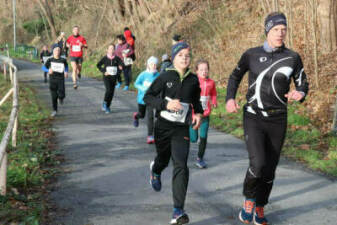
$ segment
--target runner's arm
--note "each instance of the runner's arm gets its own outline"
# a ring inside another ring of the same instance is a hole
[[[236,68],[234,69],[229,78],[227,89],[226,102],[231,99],[235,99],[236,94],[240,83],[244,75],[248,70],[249,69],[248,64],[248,55],[246,51],[241,57],[238,63]]]
[[[215,82],[213,82],[213,86],[211,92],[211,96],[212,104],[215,106],[217,106],[217,92]]]
[[[133,53],[134,55],[134,51],[132,47],[130,46],[128,47],[129,51],[126,55],[128,57],[130,57]]]
[[[50,61],[49,58],[45,64],[43,64],[42,69],[43,71],[48,73],[49,71],[50,65]]]
[[[138,90],[145,91],[145,87],[143,85],[144,78],[144,74],[142,73],[140,73],[135,82],[134,85]]]
[[[68,73],[69,69],[67,61],[64,62],[65,68],[64,72],[65,70],[65,73]]]
[[[200,96],[201,90],[199,82],[199,80],[196,85],[197,85],[197,89],[195,90],[195,94],[193,99],[192,101],[193,109],[195,114],[200,114],[202,115],[204,111],[203,110],[200,100]]]
[[[66,41],[66,45],[69,49],[71,45],[70,42],[70,36]]]
[[[124,63],[121,59],[121,58],[116,55],[114,56],[117,57],[118,65],[122,67],[122,70],[125,66]],[[120,68],[119,67],[119,69],[120,69]]]
[[[304,101],[307,94],[308,93],[309,85],[307,81],[307,77],[305,72],[304,71],[303,64],[300,56],[298,54],[298,56],[295,63],[297,65],[294,72],[294,76],[293,77],[296,89],[296,91],[300,92],[303,94],[303,98],[299,101],[302,102]]]
[[[164,90],[165,86],[165,82],[163,80],[161,76],[159,76],[151,85],[145,94],[144,98],[143,99],[146,104],[151,106],[157,110],[159,111],[164,110],[168,109],[167,108],[168,101],[159,97],[160,93]]]
[[[102,67],[103,64],[104,66],[105,57],[104,57],[96,64],[98,65],[96,65],[99,70],[103,73],[107,72],[106,71],[105,67]]]

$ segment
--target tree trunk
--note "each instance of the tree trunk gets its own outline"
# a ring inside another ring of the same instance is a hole
[[[273,11],[279,11],[279,5],[278,0],[273,0]]]
[[[94,45],[96,49],[97,46],[97,42],[98,40],[100,27],[103,20],[105,16],[105,13],[107,8],[108,0],[106,0],[105,3],[102,14],[101,13],[101,17],[98,23],[96,33],[95,41]]]
[[[320,45],[322,53],[328,53],[336,49],[336,25],[335,27],[336,21],[336,5],[335,0],[318,0],[317,15],[318,22],[320,29]]]
[[[42,19],[44,26],[47,37],[49,41],[50,43],[51,41],[51,39],[48,29],[45,19],[42,13],[40,11],[40,15]]]
[[[42,0],[36,0],[40,6],[41,10],[48,22],[51,32],[52,38],[55,39],[57,38],[57,33],[56,31],[54,22],[53,17],[51,12],[47,1],[46,0],[43,4]]]
[[[332,131],[336,133],[334,134],[337,134],[337,94],[336,96],[336,100],[334,112],[333,123],[332,127]]]
[[[317,3],[316,0],[311,0],[312,20],[312,30],[314,45],[314,64],[315,78],[316,88],[319,88],[318,71],[318,60],[317,43],[316,26],[317,22],[316,24],[317,19],[316,8]]]

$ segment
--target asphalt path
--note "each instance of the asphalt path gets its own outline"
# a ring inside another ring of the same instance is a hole
[[[54,212],[53,224],[76,225],[160,225],[169,223],[172,212],[172,199],[171,184],[172,166],[170,165],[162,174],[163,187],[161,193],[154,192],[149,184],[149,164],[155,155],[155,146],[146,144],[146,126],[143,120],[138,128],[132,126],[132,113],[137,110],[136,96],[133,92],[117,90],[111,106],[112,113],[107,115],[100,110],[104,92],[103,82],[84,77],[80,82],[79,90],[74,90],[70,79],[66,79],[66,98],[53,124],[56,135],[57,148],[62,151],[65,161],[61,167],[65,172],[59,176],[51,194],[52,199],[59,209]],[[248,159],[244,142],[230,135],[211,129],[209,133],[209,141],[205,158],[210,168],[202,170],[193,166],[197,155],[197,145],[192,143],[189,157],[190,179],[185,209],[191,218],[190,225],[230,225],[241,224],[237,217],[243,202],[242,185],[248,163]],[[337,224],[337,184],[336,180],[306,169],[301,165],[281,158],[269,204],[265,209],[266,217],[274,224],[300,225]],[[15,61],[19,68],[20,85],[30,85],[36,88],[38,96],[51,108],[51,100],[48,84],[43,83],[43,76],[39,65],[20,61]]]

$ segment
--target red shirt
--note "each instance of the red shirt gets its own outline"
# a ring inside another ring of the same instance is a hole
[[[82,57],[83,55],[83,45],[85,45],[87,44],[86,39],[82,36],[80,35],[76,37],[73,35],[71,35],[67,40],[67,42],[70,46],[70,57]],[[82,46],[80,46],[80,43],[82,43]]]

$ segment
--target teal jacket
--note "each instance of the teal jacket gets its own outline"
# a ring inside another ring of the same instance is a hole
[[[134,85],[138,90],[137,100],[138,104],[146,105],[145,104],[145,102],[143,100],[145,94],[148,89],[151,86],[152,82],[161,74],[158,72],[152,73],[145,70],[146,71],[141,72],[137,78],[134,84]]]

